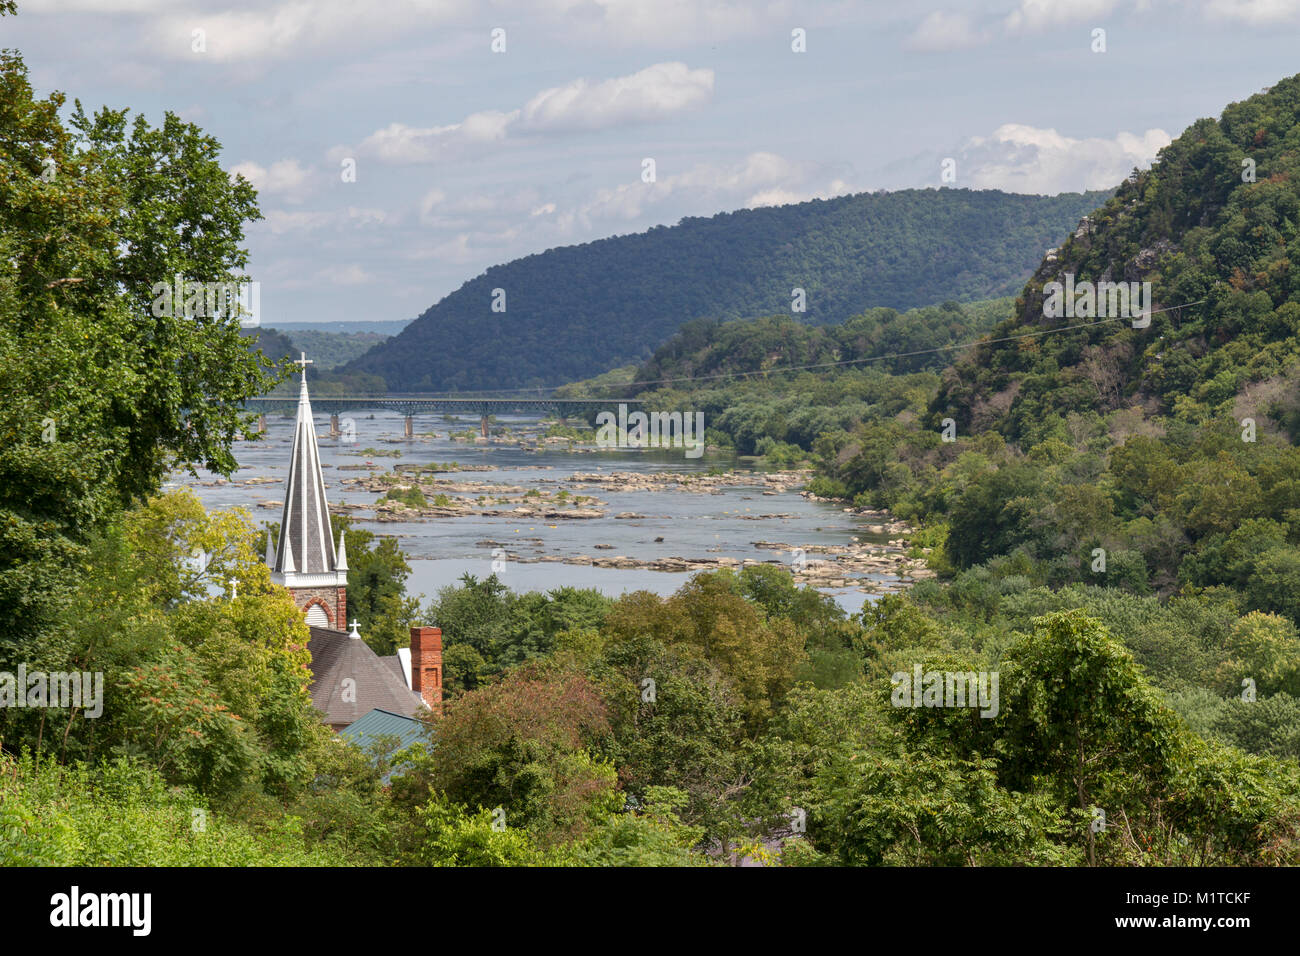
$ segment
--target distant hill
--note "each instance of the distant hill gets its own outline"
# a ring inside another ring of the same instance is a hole
[[[383,382],[373,376],[357,374],[341,378],[331,371],[345,361],[361,354],[374,345],[387,340],[388,336],[368,331],[346,333],[319,331],[301,326],[291,326],[284,329],[264,327],[241,329],[248,349],[260,351],[273,362],[292,371],[291,363],[304,351],[313,362],[307,371],[313,394],[322,395],[344,393],[383,393]],[[291,374],[272,391],[275,395],[294,395],[297,390],[297,377]]]
[[[240,333],[249,349],[262,352],[267,358],[276,363],[282,363],[297,356],[293,343],[287,335],[277,329],[265,327],[250,327],[241,329]]]
[[[305,330],[310,330],[337,333],[375,333],[385,337],[396,335],[413,320],[380,320],[372,321],[352,320],[330,321],[276,321],[276,328],[291,336]]]
[[[645,361],[687,321],[703,318],[726,320],[792,312],[792,289],[805,289],[807,310],[797,317],[811,324],[839,323],[872,307],[913,308],[945,301],[972,301],[1016,293],[1050,246],[1111,194],[1105,191],[1044,197],[985,191],[944,189],[867,194],[681,220],[679,225],[547,251],[489,269],[437,303],[397,335],[337,371],[381,376],[392,390],[484,389],[556,384],[590,377],[618,366]],[[506,312],[492,312],[493,289],[504,290]]]
[[[333,369],[364,354],[370,349],[388,340],[391,336],[372,331],[326,331],[298,326],[289,326],[273,330],[288,338],[296,352],[305,352],[314,363],[317,370],[323,371]]]

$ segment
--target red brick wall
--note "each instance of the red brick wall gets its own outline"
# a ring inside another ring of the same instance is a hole
[[[442,693],[442,650],[441,629],[437,627],[411,627],[410,633],[411,667],[412,690],[420,694],[428,707],[436,713],[441,713]]]
[[[316,588],[290,588],[295,604],[305,612],[311,604],[317,603],[322,606],[330,622],[330,626],[337,630],[347,630],[346,588],[338,587],[320,587]]]

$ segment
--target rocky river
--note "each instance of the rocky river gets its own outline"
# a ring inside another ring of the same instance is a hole
[[[930,574],[921,558],[909,557],[906,526],[887,515],[820,500],[803,491],[809,472],[765,469],[712,451],[701,458],[686,458],[680,450],[606,449],[541,437],[545,428],[535,419],[503,418],[504,433],[487,439],[466,437],[465,423],[429,418],[411,439],[404,439],[401,415],[380,411],[354,413],[347,436],[329,437],[329,416],[316,415],[317,435],[331,509],[380,534],[396,536],[412,567],[408,590],[429,596],[468,573],[480,578],[493,573],[516,591],[544,590],[563,585],[594,587],[613,595],[640,588],[669,594],[697,571],[772,562],[790,568],[801,580],[832,595],[848,609]],[[190,485],[209,508],[246,507],[257,521],[278,521],[291,444],[292,418],[268,416],[264,438],[236,446],[240,469],[230,480],[207,474],[174,476],[173,485]]]

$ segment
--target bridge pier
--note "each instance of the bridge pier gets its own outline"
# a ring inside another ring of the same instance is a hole
[[[329,436],[335,438],[339,437],[340,433],[339,418],[338,414],[331,414],[330,419],[330,423]]]
[[[267,429],[266,419],[264,414],[258,416],[258,420],[257,424],[258,434],[264,434]]]
[[[413,415],[406,415],[404,423],[404,437],[408,439],[413,439]]]
[[[489,416],[485,413],[481,418],[480,428],[482,437],[485,438],[489,437]]]

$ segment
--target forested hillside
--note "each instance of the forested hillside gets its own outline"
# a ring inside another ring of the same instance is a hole
[[[959,306],[898,316],[885,313],[822,329],[801,330],[774,320],[687,329],[637,372],[644,399],[711,412],[712,441],[745,452],[772,450],[816,459],[823,474],[818,489],[931,523],[956,569],[1016,554],[1044,581],[1092,580],[1093,549],[1108,551],[1107,580],[1170,594],[1178,585],[1239,587],[1244,608],[1297,616],[1300,571],[1300,454],[1293,443],[1300,432],[1300,270],[1289,257],[1300,223],[1300,78],[1290,78],[1268,92],[1227,108],[1221,120],[1199,120],[1050,254],[995,328],[963,316]],[[1149,327],[1117,317],[1043,318],[1044,287],[1070,273],[1078,281],[1151,281],[1154,301]],[[975,341],[984,330],[988,341],[974,347],[906,355],[927,346]],[[838,367],[782,373],[781,368],[833,361]]]
[[[687,219],[674,226],[552,250],[491,268],[433,306],[394,338],[340,370],[380,375],[392,390],[485,389],[558,384],[645,359],[687,321],[698,318],[733,319],[792,312],[792,289],[804,289],[807,309],[798,317],[813,324],[841,322],[869,307],[911,308],[949,300],[971,300],[1013,294],[1050,246],[1107,197],[1105,192],[1044,197],[948,189],[860,195]],[[504,290],[504,311],[492,311],[496,289]]]
[[[1036,439],[1068,411],[1106,413],[1133,404],[1195,424],[1216,416],[1247,417],[1281,400],[1289,422],[1294,416],[1295,380],[1287,377],[1300,350],[1300,263],[1292,259],[1300,218],[1300,79],[1291,77],[1266,92],[1227,107],[1219,120],[1201,119],[1163,150],[1155,167],[1128,179],[1111,199],[1067,238],[1057,254],[1044,260],[1020,297],[1015,312],[993,334],[998,338],[1047,331],[1087,320],[1044,319],[1044,285],[1072,274],[1076,282],[1108,280],[1151,281],[1155,306],[1149,327],[1137,329],[1125,321],[1094,321],[1082,329],[1038,336],[1042,341],[1003,341],[974,350],[947,375],[933,415],[952,415],[963,429],[994,428],[1009,438]]]
[[[949,303],[901,312],[886,308],[873,309],[840,325],[810,327],[785,315],[727,322],[701,320],[687,325],[640,368],[564,386],[556,394],[575,398],[635,395],[659,406],[703,411],[711,443],[745,455],[762,454],[772,461],[794,462],[809,456],[819,436],[840,433],[890,409],[890,415],[911,403],[923,403],[938,385],[937,373],[949,364],[957,346],[980,337],[1006,314],[1014,302],[1008,298],[967,304]]]

